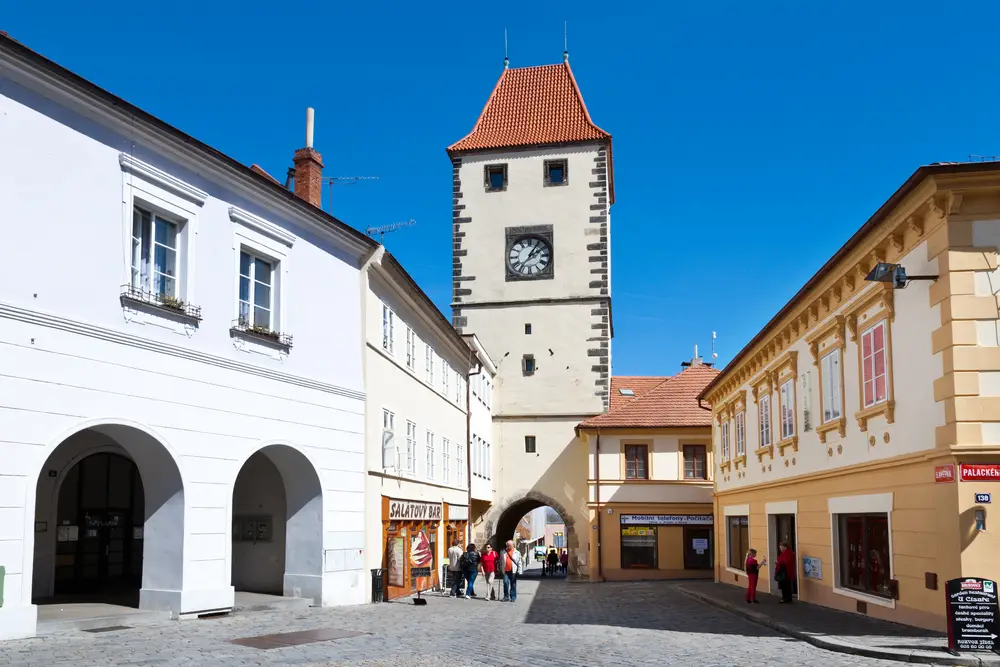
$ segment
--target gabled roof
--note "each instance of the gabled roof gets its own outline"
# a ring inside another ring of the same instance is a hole
[[[618,408],[613,405],[609,411],[581,422],[578,428],[656,428],[711,427],[711,409],[707,403],[699,403],[698,396],[719,373],[718,369],[703,364],[690,366],[677,375],[665,378],[653,377],[648,378],[628,377],[627,382],[638,385],[645,380],[645,391],[636,391],[637,397],[618,402]],[[627,378],[612,379],[613,393],[626,384],[621,381]]]
[[[449,154],[476,151],[595,141],[608,141],[609,159],[609,186],[612,203],[614,189],[611,153],[611,135],[596,125],[591,118],[568,62],[562,64],[509,69],[505,69],[471,132],[462,139],[448,147]]]
[[[612,376],[611,383],[610,410],[615,410],[629,403],[633,402],[660,384],[670,379],[671,376]],[[621,394],[623,390],[632,392],[632,395]]]

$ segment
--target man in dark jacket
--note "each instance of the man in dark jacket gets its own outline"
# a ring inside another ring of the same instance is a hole
[[[476,548],[475,544],[470,543],[461,561],[462,570],[468,583],[465,598],[476,597],[474,590],[474,584],[477,577],[479,568],[481,561],[481,555]]]

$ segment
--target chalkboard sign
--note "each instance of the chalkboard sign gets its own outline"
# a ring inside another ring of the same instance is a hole
[[[410,574],[412,578],[416,578],[431,577],[431,567],[411,567]]]
[[[1000,633],[1000,619],[998,619],[998,598],[996,581],[972,577],[949,580],[946,585],[946,593],[949,649],[953,651],[998,651],[1000,644],[997,640]]]

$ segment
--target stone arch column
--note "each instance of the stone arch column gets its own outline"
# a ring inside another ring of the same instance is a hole
[[[495,550],[502,549],[506,541],[512,538],[518,522],[526,514],[537,508],[547,506],[557,512],[565,524],[566,546],[571,552],[580,548],[579,538],[576,530],[574,517],[564,506],[548,496],[535,490],[524,490],[513,493],[488,511],[484,524],[485,537]],[[576,574],[576,564],[571,557],[570,566],[570,574]]]

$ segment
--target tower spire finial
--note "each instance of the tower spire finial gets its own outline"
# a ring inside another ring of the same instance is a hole
[[[505,27],[504,32],[504,50],[505,54],[504,61],[504,68],[506,71],[509,67],[508,46],[508,41],[507,30]]]
[[[563,62],[568,64],[569,60],[568,45],[568,21],[564,21],[564,45]]]

